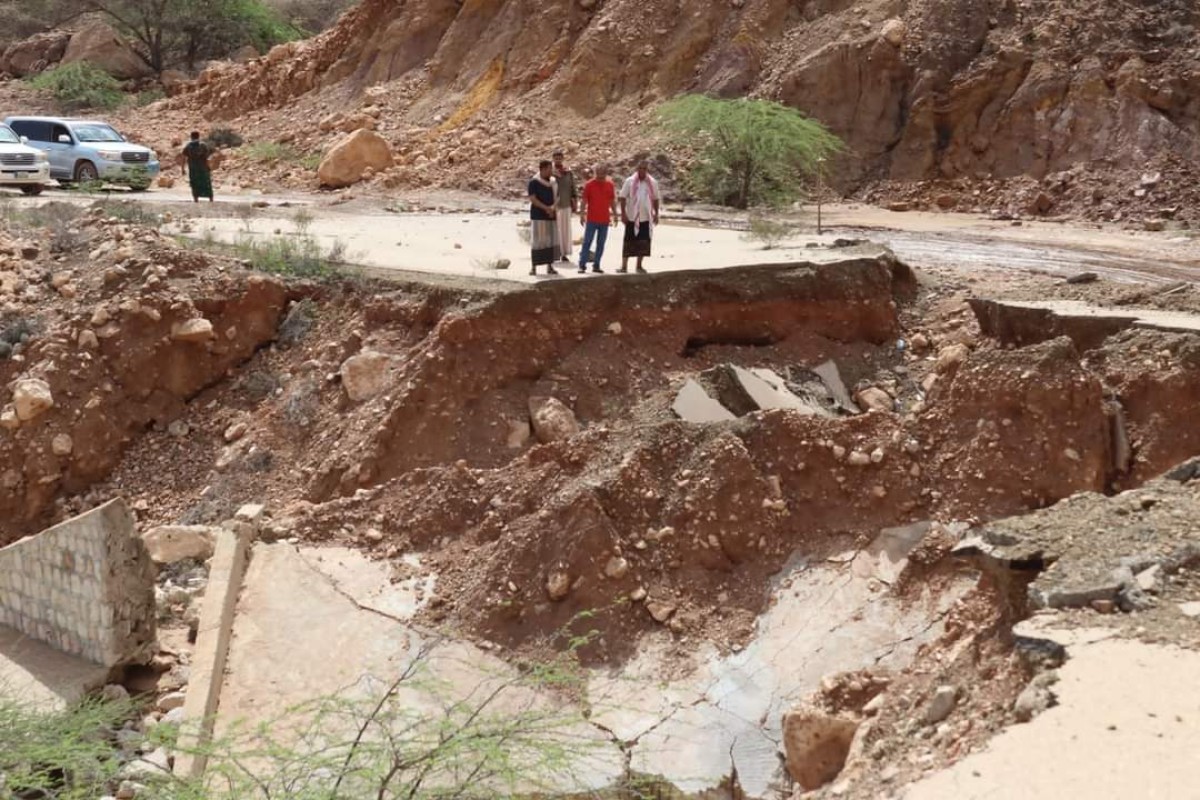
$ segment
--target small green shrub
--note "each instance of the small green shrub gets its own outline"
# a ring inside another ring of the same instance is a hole
[[[278,237],[267,240],[257,240],[250,237],[241,237],[235,246],[235,250],[250,268],[258,271],[299,278],[323,280],[344,276],[345,244],[338,241],[326,251],[314,237],[305,236],[297,238]]]
[[[137,93],[134,99],[135,104],[139,107],[145,107],[166,98],[165,90],[159,88],[145,90]]]
[[[47,71],[30,79],[29,83],[33,88],[50,91],[66,112],[89,109],[112,110],[121,105],[125,98],[119,82],[109,74],[87,62],[77,62]]]
[[[318,169],[324,157],[324,152],[316,151],[305,154],[299,158],[299,164],[305,169],[313,171]]]
[[[761,244],[763,250],[770,250],[777,247],[795,234],[795,229],[791,224],[756,215],[749,218],[749,230],[741,236],[744,240]]]
[[[244,139],[236,132],[229,128],[214,128],[210,132],[207,138],[208,143],[215,148],[219,149],[224,148],[234,148],[241,147],[244,143]]]
[[[299,154],[290,146],[277,142],[256,142],[244,147],[243,154],[249,159],[262,163],[275,163],[286,160],[299,160]]]
[[[302,236],[307,236],[312,223],[315,221],[315,216],[309,209],[301,207],[292,214],[291,220],[296,229],[297,233]]]

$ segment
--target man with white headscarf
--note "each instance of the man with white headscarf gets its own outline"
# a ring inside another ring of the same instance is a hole
[[[618,272],[627,273],[629,258],[636,258],[636,271],[644,274],[643,259],[651,255],[651,245],[654,227],[659,221],[660,199],[658,183],[648,172],[648,163],[644,160],[638,163],[635,173],[626,179],[619,194],[621,218],[625,228],[622,259],[622,265]]]

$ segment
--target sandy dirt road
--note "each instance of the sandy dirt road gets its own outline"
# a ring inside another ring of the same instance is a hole
[[[850,202],[823,208],[824,233],[818,237],[812,208],[791,217],[798,234],[770,251],[744,238],[746,216],[704,206],[667,208],[655,242],[655,255],[646,265],[653,271],[721,268],[738,265],[823,260],[837,239],[865,239],[888,246],[903,260],[916,267],[940,267],[968,273],[1030,272],[1064,276],[1090,271],[1115,282],[1159,284],[1200,279],[1200,236],[1185,231],[1147,232],[1085,222],[1046,220],[1003,221],[961,213],[893,212]],[[35,202],[138,202],[161,210],[177,222],[188,221],[178,231],[198,237],[208,234],[227,243],[249,235],[260,241],[299,234],[293,218],[300,207],[314,216],[305,229],[327,247],[342,242],[352,262],[381,271],[396,270],[527,281],[528,250],[519,233],[526,209],[522,203],[457,193],[409,193],[392,197],[333,196],[326,194],[270,195],[251,192],[221,195],[215,204],[192,204],[185,188],[136,194],[120,192],[94,198],[52,189]],[[619,265],[620,230],[612,230],[603,266],[610,271]],[[511,261],[508,270],[494,270],[495,263]],[[575,221],[575,240],[582,237],[582,227]]]

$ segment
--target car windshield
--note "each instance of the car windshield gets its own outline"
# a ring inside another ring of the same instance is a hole
[[[74,134],[82,142],[124,142],[123,137],[114,129],[107,125],[94,124],[73,125]]]
[[[10,129],[6,126],[0,126],[0,143],[20,143],[19,137]]]

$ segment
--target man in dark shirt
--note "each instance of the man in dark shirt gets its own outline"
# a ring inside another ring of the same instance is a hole
[[[530,237],[532,264],[530,275],[537,275],[537,266],[544,263],[548,275],[558,275],[553,266],[557,251],[556,196],[556,184],[552,177],[552,161],[544,160],[539,163],[539,172],[528,183],[528,198],[530,202]]]

